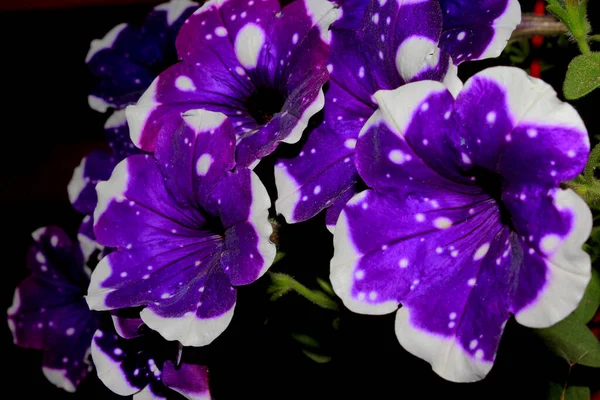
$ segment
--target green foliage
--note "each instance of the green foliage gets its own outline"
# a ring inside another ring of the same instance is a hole
[[[598,210],[600,209],[600,181],[595,178],[595,171],[600,164],[600,145],[596,145],[592,150],[590,154],[583,174],[571,181],[567,183],[567,186],[574,190],[578,195],[584,199],[590,208]]]
[[[587,18],[587,0],[566,0],[562,2],[558,0],[547,0],[547,10],[553,14],[566,25],[573,38],[577,43],[582,54],[590,53],[588,41],[591,30],[591,27]]]
[[[303,285],[287,274],[271,272],[269,274],[272,280],[272,284],[267,291],[271,296],[273,302],[288,292],[293,291],[299,294],[315,304],[323,308],[335,311],[339,311],[339,304],[327,294],[320,290],[312,290]]]
[[[566,76],[563,89],[564,93],[566,99],[571,100],[577,99],[586,95],[600,86],[600,53],[595,52],[587,54],[580,55],[574,58],[569,65]]]
[[[584,295],[577,309],[566,318],[554,325],[548,328],[535,330],[546,344],[554,353],[563,358],[570,364],[579,364],[592,367],[600,367],[600,343],[586,325],[593,317],[600,304],[600,278],[597,272],[593,271],[592,277]]]
[[[302,349],[303,353],[312,360],[318,363],[327,363],[331,361],[333,357],[317,354],[306,349]]]
[[[566,387],[555,383],[550,383],[547,396],[548,400],[590,400],[590,390],[588,387],[574,386],[570,386]]]

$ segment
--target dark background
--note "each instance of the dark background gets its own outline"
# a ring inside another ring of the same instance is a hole
[[[293,293],[271,303],[265,292],[270,280],[266,276],[254,284],[241,289],[235,316],[231,325],[212,345],[194,351],[210,366],[212,391],[216,400],[250,398],[264,399],[331,398],[361,399],[440,398],[485,399],[490,398],[543,399],[549,380],[563,384],[569,365],[548,352],[531,331],[511,321],[507,326],[494,368],[484,381],[472,384],[452,384],[437,377],[426,363],[401,349],[394,335],[394,316],[362,316],[343,311],[338,331],[331,325],[336,313],[320,309]],[[94,82],[83,63],[91,40],[101,37],[118,22],[139,22],[152,7],[147,4],[65,7],[0,12],[0,91],[1,101],[0,211],[3,279],[0,294],[4,310],[10,306],[14,289],[27,274],[24,264],[26,249],[31,244],[30,233],[40,226],[59,225],[74,237],[82,217],[69,206],[66,189],[74,168],[90,150],[106,147],[102,129],[106,116],[88,109],[87,94]],[[2,323],[2,361],[5,393],[17,391],[21,398],[44,396],[63,399],[118,399],[92,375],[83,383],[76,394],[69,394],[46,381],[41,372],[41,352],[14,346],[6,323]],[[331,237],[319,220],[286,228],[283,245],[288,252],[287,260],[272,269],[290,273],[308,286],[315,288],[314,276],[327,277],[331,253]],[[552,67],[541,76],[560,91],[568,61],[578,53],[575,45],[560,47],[555,39],[537,54]],[[329,363],[318,364],[303,355],[299,344],[290,337],[291,332],[312,334],[322,344],[318,352],[333,357]],[[575,103],[592,136],[600,134],[597,112],[600,106],[599,91]],[[509,64],[506,58],[463,65],[461,75],[465,78],[488,65]],[[569,384],[591,384],[594,370],[575,366]],[[599,21],[599,4],[591,4],[590,16]],[[531,11],[533,1],[522,1],[523,11]],[[0,9],[8,9],[11,1],[1,0]],[[26,3],[15,1],[15,8],[25,8]]]

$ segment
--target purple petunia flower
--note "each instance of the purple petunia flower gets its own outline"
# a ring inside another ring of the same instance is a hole
[[[455,62],[498,54],[505,45],[507,38],[520,20],[520,9],[517,0],[497,0],[485,2],[486,8],[479,2],[459,4],[435,0],[409,1],[363,1],[343,0],[343,17],[333,25],[330,58],[327,65],[331,78],[325,96],[324,121],[308,134],[307,140],[292,158],[280,159],[275,168],[275,176],[278,192],[276,209],[290,223],[305,221],[327,208],[326,223],[332,231],[341,209],[352,196],[357,193],[360,180],[354,165],[354,148],[360,129],[377,107],[372,94],[381,89],[395,89],[409,82],[429,79],[443,82],[454,94],[463,86],[456,74],[456,69],[450,56],[469,48],[468,56],[456,56]],[[489,31],[487,46],[475,41],[474,37],[482,37],[477,29]],[[460,47],[451,41],[455,29],[459,29]],[[474,21],[481,25],[470,25]]]
[[[576,309],[591,275],[590,258],[581,248],[592,228],[591,211],[573,191],[559,188],[559,183],[575,178],[584,167],[589,153],[589,139],[582,121],[570,105],[560,102],[551,86],[515,68],[499,67],[488,69],[473,76],[456,99],[439,83],[430,81],[410,84],[393,91],[382,91],[374,94],[379,108],[361,130],[356,147],[356,163],[359,174],[371,189],[354,196],[344,208],[337,223],[334,237],[335,253],[330,265],[333,288],[352,311],[369,314],[383,314],[396,311],[396,334],[403,348],[431,363],[435,372],[451,381],[473,381],[483,378],[492,366],[503,329],[511,313],[523,326],[549,327]]]
[[[166,119],[192,109],[205,109],[226,114],[234,123],[237,143],[237,165],[252,167],[276,148],[279,142],[294,143],[299,140],[311,117],[323,107],[322,87],[329,79],[325,66],[329,50],[329,26],[340,14],[333,4],[325,0],[297,0],[281,9],[278,0],[209,0],[183,24],[175,45],[182,61],[160,74],[136,105],[126,109],[133,142],[143,150],[151,152],[155,150],[157,136]]]
[[[88,101],[91,108],[100,112],[105,112],[110,108],[118,110],[135,103],[159,73],[177,61],[175,49],[175,38],[184,21],[198,8],[198,4],[188,0],[170,0],[172,1],[156,6],[147,17],[140,28],[135,27],[128,24],[119,24],[106,34],[104,38],[93,41],[85,60],[92,74],[100,80],[89,96]]]
[[[83,255],[78,245],[72,242],[59,227],[47,227],[36,230],[33,234],[35,244],[30,247],[26,263],[32,273],[16,289],[12,306],[7,310],[8,322],[15,344],[22,347],[43,350],[42,370],[47,379],[55,385],[69,392],[74,392],[80,383],[93,368],[89,358],[91,341],[98,324],[97,315],[89,309],[83,296],[90,280],[85,268]]]
[[[97,185],[99,201],[94,214],[94,231],[99,244],[118,249],[101,260],[93,274],[87,297],[90,308],[98,310],[144,306],[140,317],[150,327],[169,340],[179,340],[183,345],[200,346],[210,343],[225,329],[231,320],[236,299],[236,290],[233,286],[248,284],[259,278],[271,264],[275,255],[275,245],[268,240],[273,230],[267,217],[270,201],[266,190],[256,175],[249,169],[235,166],[235,135],[232,123],[224,114],[201,110],[191,110],[166,122],[159,135],[155,155],[133,155],[116,166],[110,179]]]
[[[145,327],[140,318],[124,318],[120,316],[112,316],[118,335],[111,331],[97,330],[93,338],[91,354],[100,379],[112,391],[123,396],[133,395],[134,399],[140,398],[164,399],[173,397],[174,391],[179,393],[188,399],[197,400],[210,400],[210,395],[208,381],[208,371],[205,366],[183,362],[179,362],[176,367],[170,354],[176,355],[178,351],[176,343],[168,342],[154,332],[146,329],[146,333],[142,333]]]

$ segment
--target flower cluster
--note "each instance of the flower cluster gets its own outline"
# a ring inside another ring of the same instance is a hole
[[[590,259],[581,247],[591,231],[591,212],[575,193],[560,186],[583,171],[590,147],[587,131],[573,107],[559,101],[552,87],[516,68],[496,67],[477,73],[463,85],[457,75],[459,63],[498,56],[521,18],[517,0],[460,1],[452,0],[295,0],[282,7],[277,0],[210,0],[200,6],[187,0],[172,0],[155,8],[139,29],[122,23],[93,43],[85,61],[99,82],[88,98],[91,107],[100,112],[112,111],[104,127],[112,152],[94,151],[76,168],[67,192],[74,207],[85,215],[75,244],[59,228],[38,229],[28,261],[32,274],[19,287],[7,316],[16,344],[45,350],[43,369],[50,381],[71,392],[95,365],[99,377],[115,394],[166,397],[171,390],[193,399],[209,397],[207,367],[181,360],[187,346],[209,346],[228,326],[234,316],[237,287],[255,282],[273,264],[276,254],[271,217],[280,213],[289,224],[305,221],[324,211],[334,247],[330,278],[334,291],[351,311],[368,314],[396,313],[396,335],[403,348],[426,361],[445,379],[461,382],[480,380],[491,370],[504,326],[512,313],[523,326],[548,327],[574,311],[591,276]],[[263,158],[275,163],[270,175],[253,172]],[[263,183],[274,178],[277,194],[270,195]]]

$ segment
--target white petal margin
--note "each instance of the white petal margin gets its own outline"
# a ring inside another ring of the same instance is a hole
[[[155,6],[154,10],[166,12],[167,20],[168,25],[171,25],[181,17],[181,16],[188,8],[193,7],[198,5],[197,3],[187,0],[170,0],[172,1]]]
[[[214,112],[201,109],[192,109],[194,110],[189,110],[182,114],[182,117],[188,127],[197,135],[204,132],[218,129],[228,117],[224,114],[219,112]]]
[[[326,0],[303,0],[309,16],[312,20],[313,26],[317,26],[320,32],[320,37],[325,43],[329,44],[331,40],[331,34],[329,30],[330,25],[337,21],[342,16],[342,10],[332,3]]]
[[[67,191],[70,202],[73,204],[75,203],[88,183],[84,176],[87,157],[84,157],[81,161],[79,165],[74,169],[72,177],[67,187]]]
[[[528,327],[541,328],[551,326],[568,316],[578,305],[591,278],[591,261],[589,255],[581,249],[591,233],[593,222],[591,211],[583,200],[574,192],[570,189],[564,191],[559,189],[554,198],[554,205],[559,210],[570,210],[573,215],[573,226],[563,242],[559,244],[550,257],[546,259],[546,284],[536,299],[527,307],[515,314],[517,322]]]
[[[342,300],[345,306],[352,311],[360,314],[379,315],[388,314],[398,309],[399,303],[392,301],[374,304],[359,300],[352,295],[352,290],[354,282],[355,270],[363,255],[357,249],[352,241],[350,229],[345,211],[342,211],[336,225],[333,238],[334,244],[334,254],[330,264],[330,281],[335,292]],[[368,190],[355,195],[347,204],[351,205],[358,202],[367,196],[372,191]]]
[[[112,269],[109,262],[109,257],[105,257],[98,263],[91,276],[90,283],[88,287],[88,293],[84,297],[88,305],[91,310],[101,311],[113,309],[106,305],[106,298],[114,289],[101,287],[103,282],[112,275]]]
[[[98,201],[93,215],[94,217],[94,224],[96,225],[108,207],[111,201],[115,201],[119,202],[125,199],[124,194],[127,188],[129,178],[128,167],[128,159],[124,159],[114,168],[108,181],[100,181],[96,186],[96,190]]]
[[[415,112],[423,101],[432,94],[449,91],[442,83],[434,81],[420,81],[418,82],[410,83],[393,90],[379,90],[374,95],[375,100],[379,107],[378,109],[362,128],[359,134],[359,138],[364,135],[372,124],[381,118],[387,123],[395,134],[403,138],[406,130],[410,123]]]
[[[122,110],[117,110],[112,113],[105,123],[104,128],[105,129],[113,129],[122,127],[126,126],[127,123],[125,109],[120,109]]]
[[[159,396],[158,396],[152,392],[152,391],[149,384],[137,393],[134,394],[132,400],[162,400],[167,398]]]
[[[291,144],[297,143],[302,137],[304,131],[308,125],[310,118],[323,109],[325,102],[324,93],[322,88],[321,88],[318,95],[308,107],[304,111],[298,120],[296,124],[290,133],[282,142],[286,143]]]
[[[130,133],[130,137],[133,143],[138,147],[140,147],[141,136],[148,117],[157,106],[161,104],[155,100],[156,88],[159,77],[157,76],[135,105],[130,105],[126,107],[125,111]]]
[[[442,82],[448,89],[455,99],[463,88],[463,82],[459,79],[458,74],[458,68],[453,62],[451,57],[449,63],[448,70]]]
[[[507,104],[514,126],[524,123],[535,124],[541,126],[559,126],[576,130],[581,133],[581,141],[590,147],[589,138],[585,125],[576,110],[569,104],[561,101],[552,87],[540,79],[531,77],[523,70],[519,68],[500,66],[486,69],[476,74],[466,82],[463,90],[467,91],[476,78],[486,78],[493,81],[506,91]]]
[[[129,396],[139,391],[140,389],[131,385],[127,380],[123,374],[120,364],[109,357],[97,346],[95,338],[103,336],[103,331],[97,330],[92,341],[91,351],[92,359],[97,371],[98,376],[105,386],[115,393],[122,396]]]
[[[416,356],[430,363],[434,372],[445,379],[454,382],[475,382],[485,377],[492,368],[493,363],[482,360],[478,360],[470,356],[457,341],[455,337],[445,337],[424,331],[413,325],[410,319],[410,308],[403,307],[396,313],[395,329],[397,338],[404,349]]]
[[[19,289],[17,288],[14,293],[12,305],[7,309],[8,325],[12,335],[14,344],[18,344],[16,333],[16,326],[12,318],[14,317],[19,310],[21,303],[21,299]]]
[[[121,23],[113,28],[101,39],[95,39],[91,42],[89,51],[86,56],[85,61],[87,63],[99,52],[102,50],[107,49],[112,47],[120,34],[128,25],[124,23]]]
[[[51,383],[60,388],[61,388],[70,393],[75,393],[76,389],[72,382],[71,382],[67,376],[67,369],[57,369],[45,367],[42,367],[42,371],[44,375]]]
[[[294,211],[300,200],[300,187],[296,181],[288,172],[286,167],[282,162],[275,165],[274,176],[278,194],[278,197],[275,203],[275,208],[278,214],[283,215],[288,224],[297,222],[293,217]]]
[[[509,0],[505,10],[493,23],[492,27],[494,30],[494,36],[486,49],[477,59],[494,58],[499,56],[506,46],[513,32],[521,21],[521,8],[518,0]]]
[[[184,316],[175,318],[165,318],[155,313],[148,307],[144,308],[139,315],[147,326],[156,331],[169,341],[177,340],[184,346],[193,346],[197,347],[207,345],[213,342],[227,327],[230,323],[233,317],[235,306],[235,302],[230,310],[219,316],[214,318],[201,319],[197,317],[195,312],[188,312]]]
[[[269,220],[269,209],[271,205],[269,194],[260,179],[255,173],[251,171],[251,184],[252,202],[250,212],[249,221],[254,228],[257,234],[259,242],[257,246],[257,249],[264,261],[263,267],[259,272],[256,279],[260,278],[269,268],[272,265],[276,255],[276,245],[269,240],[273,232],[273,228]]]
[[[95,111],[102,113],[103,113],[107,112],[108,108],[115,107],[115,105],[107,102],[103,99],[99,97],[93,95],[89,95],[88,98],[88,103],[89,107]]]

